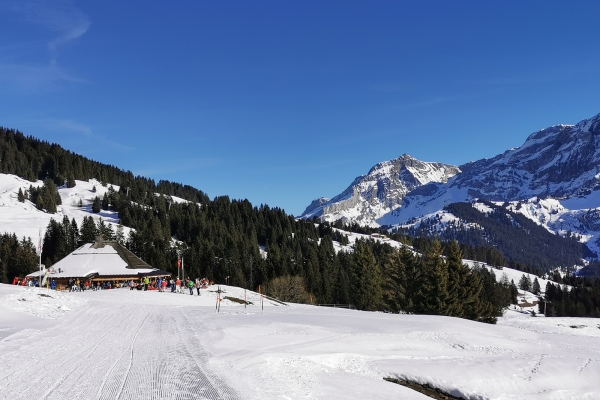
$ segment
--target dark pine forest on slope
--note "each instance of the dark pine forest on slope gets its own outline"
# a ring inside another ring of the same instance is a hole
[[[585,244],[579,242],[574,238],[567,238],[554,234],[522,215],[511,211],[505,207],[481,200],[477,200],[494,211],[487,213],[482,213],[469,203],[454,203],[447,206],[443,209],[463,221],[459,223],[450,222],[441,229],[434,228],[440,223],[439,218],[432,218],[422,223],[416,228],[407,229],[401,232],[414,237],[436,237],[442,240],[456,240],[463,244],[478,248],[496,248],[496,256],[490,255],[491,259],[478,260],[488,262],[493,265],[500,266],[504,265],[517,269],[538,274],[550,272],[554,268],[560,267],[564,269],[580,264],[583,258],[596,257]],[[472,224],[476,224],[480,228],[474,228]]]
[[[55,263],[82,243],[100,233],[107,239],[118,240],[151,265],[172,272],[176,271],[178,251],[184,256],[186,272],[190,277],[207,277],[214,281],[223,283],[228,275],[232,285],[255,289],[259,286],[274,288],[288,277],[298,277],[302,283],[302,298],[316,303],[353,304],[359,309],[449,315],[493,323],[503,308],[514,301],[515,284],[507,281],[498,283],[493,275],[485,269],[471,270],[460,265],[461,249],[456,242],[432,242],[422,256],[395,250],[391,246],[370,240],[357,242],[353,252],[334,252],[333,239],[340,236],[327,224],[317,224],[313,221],[297,220],[280,209],[263,205],[256,207],[246,200],[232,200],[223,195],[212,200],[201,191],[189,186],[167,181],[155,181],[112,166],[99,163],[68,151],[56,144],[51,144],[9,129],[0,129],[0,172],[12,174],[31,180],[46,180],[42,190],[22,196],[46,205],[56,198],[56,186],[73,186],[76,180],[98,179],[105,184],[117,184],[120,190],[111,190],[94,206],[117,211],[122,225],[135,229],[125,238],[121,228],[114,231],[100,220],[96,222],[89,216],[80,225],[65,218],[52,221],[47,227],[42,257],[46,266]],[[0,243],[0,279],[6,281],[37,268],[35,250],[30,241],[5,234]],[[8,261],[21,257],[19,252],[25,252],[31,265],[24,262],[15,265]],[[185,198],[189,203],[175,203],[169,196]],[[267,251],[266,259],[260,254],[259,246]],[[282,301],[289,294],[279,291]],[[442,252],[453,256],[443,259]]]

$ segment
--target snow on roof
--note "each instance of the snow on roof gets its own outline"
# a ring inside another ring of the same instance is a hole
[[[96,276],[107,277],[137,276],[146,275],[155,272],[160,272],[160,276],[166,274],[152,267],[136,256],[117,242],[108,242],[96,241],[98,242],[85,244],[53,265],[51,277],[55,279],[76,278],[88,278]],[[37,276],[40,272],[35,272],[27,276]]]

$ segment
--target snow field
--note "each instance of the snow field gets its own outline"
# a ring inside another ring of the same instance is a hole
[[[396,377],[429,384],[466,399],[600,399],[600,385],[596,382],[600,371],[600,322],[593,319],[551,318],[532,318],[516,312],[507,312],[496,326],[448,317],[385,314],[291,304],[287,306],[268,300],[262,313],[259,294],[246,292],[252,305],[247,306],[223,300],[220,314],[215,313],[216,287],[201,291],[201,296],[116,289],[97,292],[61,293],[54,297],[38,296],[46,291],[0,284],[0,397],[32,399],[164,399],[398,399],[427,399],[423,395],[402,386],[384,381],[383,377]],[[60,313],[32,301],[29,309],[14,306],[22,297],[71,308]],[[243,289],[222,286],[224,296],[243,298]],[[34,317],[32,308],[39,309]]]

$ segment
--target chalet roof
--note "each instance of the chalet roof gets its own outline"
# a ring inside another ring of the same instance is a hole
[[[76,278],[91,278],[106,277],[110,278],[125,277],[135,277],[152,275],[156,274],[164,276],[164,272],[152,267],[138,257],[118,242],[98,240],[96,242],[83,245],[52,266],[53,272],[50,276],[55,279]],[[27,276],[38,276],[39,272],[35,272]]]

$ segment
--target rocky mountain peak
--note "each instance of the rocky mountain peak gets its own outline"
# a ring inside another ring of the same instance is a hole
[[[575,127],[579,130],[584,132],[588,132],[594,134],[600,134],[600,114],[599,114],[589,119],[586,119],[582,121],[575,125]]]
[[[303,219],[315,216],[323,216],[328,220],[336,220],[340,219],[356,221],[368,225],[374,225],[377,218],[386,213],[399,207],[405,195],[416,188],[431,182],[444,182],[461,171],[458,167],[441,163],[422,162],[406,153],[395,159],[379,163],[372,167],[367,174],[357,177],[345,191],[329,200],[321,198],[312,202],[302,215]]]
[[[314,204],[303,216],[323,215],[326,220],[342,219],[367,225],[394,224],[424,213],[435,212],[450,203],[478,198],[494,201],[512,201],[528,199],[533,197],[546,198],[570,198],[587,195],[600,188],[600,114],[573,125],[555,125],[533,133],[527,138],[521,147],[511,149],[492,158],[479,160],[457,167],[440,163],[420,161],[409,155],[403,154],[395,159],[379,163],[372,167],[367,174],[356,178],[345,191],[329,200]]]

